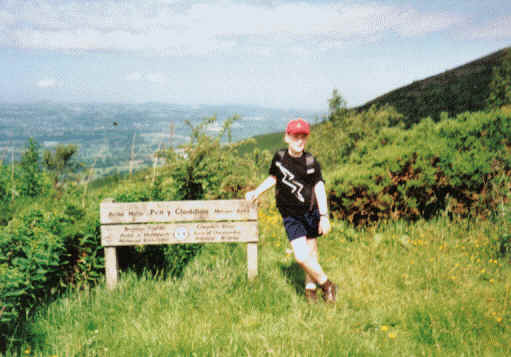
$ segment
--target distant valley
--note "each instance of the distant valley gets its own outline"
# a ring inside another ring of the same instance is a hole
[[[212,135],[218,135],[224,120],[236,114],[240,116],[240,120],[234,123],[231,129],[233,142],[254,136],[282,130],[289,119],[298,116],[302,116],[313,122],[320,120],[322,113],[308,111],[273,109],[253,106],[233,105],[219,106],[203,105],[193,106],[156,103],[136,104],[73,104],[35,103],[33,104],[0,104],[0,159],[6,164],[14,154],[15,161],[19,159],[30,137],[34,138],[40,145],[42,149],[52,149],[59,144],[76,144],[79,148],[77,159],[84,163],[89,167],[93,165],[98,173],[106,174],[128,170],[132,144],[134,143],[134,159],[138,168],[152,164],[153,154],[159,147],[176,147],[186,142],[190,134],[190,127],[184,122],[188,120],[194,127],[205,118],[216,115],[217,123],[206,129]]]

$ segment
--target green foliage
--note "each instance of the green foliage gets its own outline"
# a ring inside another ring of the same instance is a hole
[[[71,160],[74,154],[78,151],[78,146],[71,144],[66,145],[62,144],[58,144],[56,148],[54,153],[49,150],[45,150],[43,154],[43,162],[45,167],[53,174],[55,188],[63,177],[66,174],[76,169],[77,163],[73,163]]]
[[[34,205],[19,214],[9,222],[9,226],[0,228],[0,299],[3,311],[0,317],[0,345],[5,344],[7,337],[12,336],[17,325],[22,324],[31,313],[40,303],[57,296],[67,287],[95,283],[101,276],[101,272],[104,267],[101,247],[99,241],[99,223],[97,217],[87,216],[85,211],[72,203],[72,197],[66,197],[68,202],[52,207]]]
[[[266,150],[273,153],[285,146],[284,139],[284,132],[277,132],[275,133],[265,134],[252,137],[252,138],[241,143],[238,148],[238,151],[241,155],[250,154],[256,149],[261,151]]]
[[[246,186],[248,161],[238,155],[237,149],[240,144],[222,144],[221,139],[223,135],[230,132],[230,126],[240,117],[234,116],[224,122],[223,130],[214,138],[207,135],[205,129],[209,125],[216,123],[216,117],[207,118],[195,128],[187,121],[192,131],[191,141],[181,146],[179,151],[170,150],[163,154],[166,159],[169,172],[175,186],[176,200],[185,200],[231,198],[241,198],[241,190]]]
[[[35,197],[42,193],[43,189],[43,175],[41,165],[41,161],[39,153],[39,145],[34,139],[30,139],[22,156],[20,164],[20,178],[19,182],[16,186],[20,195],[24,196]]]
[[[487,104],[489,108],[493,109],[497,109],[502,107],[502,106],[511,104],[511,53],[508,53],[500,66],[496,66],[493,68],[493,72],[491,81],[489,85],[490,93],[487,99]]]
[[[0,165],[0,204],[4,204],[8,201],[9,193],[9,185],[10,183],[8,167],[3,165]]]
[[[431,217],[444,209],[453,214],[491,215],[501,203],[509,200],[511,169],[511,116],[501,111],[489,113],[466,113],[453,118],[447,118],[436,124],[430,119],[422,122],[410,130],[383,127],[377,134],[359,140],[344,166],[335,171],[331,191],[329,196],[332,209],[339,216],[356,223],[364,223],[384,219]]]
[[[344,165],[351,154],[357,147],[362,140],[370,146],[360,149],[359,152],[364,152],[370,149],[371,145],[374,145],[377,138],[382,130],[391,126],[400,126],[402,116],[393,107],[387,106],[380,108],[373,106],[369,110],[362,112],[344,112],[342,108],[335,110],[331,113],[330,120],[319,124],[313,128],[308,144],[308,150],[315,154],[323,166],[327,169],[338,167],[340,165]],[[380,145],[385,144],[385,137],[382,137]],[[336,101],[335,96],[332,101]]]
[[[347,114],[348,114],[347,103],[346,101],[338,91],[337,89],[333,89],[332,97],[329,101],[329,109],[328,120],[335,123],[340,126],[344,124],[344,120]]]

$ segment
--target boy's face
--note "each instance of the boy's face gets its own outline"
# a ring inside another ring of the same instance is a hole
[[[300,153],[304,151],[305,147],[308,137],[308,135],[304,134],[286,134],[285,140],[291,150],[295,153]]]

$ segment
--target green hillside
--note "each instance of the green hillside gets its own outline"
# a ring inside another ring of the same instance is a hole
[[[373,105],[381,106],[387,104],[394,106],[397,110],[405,116],[407,125],[419,122],[422,118],[429,117],[438,120],[441,112],[446,112],[451,116],[467,111],[474,111],[483,110],[487,105],[486,101],[490,93],[490,85],[494,67],[502,66],[504,61],[509,59],[511,55],[511,46],[440,74],[420,80],[382,95],[355,109],[366,110]]]
[[[490,84],[493,78],[494,68],[502,68],[505,62],[511,63],[511,46],[440,74],[420,80],[382,95],[359,107],[351,108],[350,112],[365,112],[372,106],[381,107],[387,105],[394,107],[397,111],[404,116],[402,120],[408,128],[424,118],[429,117],[438,122],[441,112],[445,112],[452,117],[464,112],[484,110],[487,106],[487,100],[490,94]],[[239,148],[242,153],[249,152],[256,148],[261,150],[266,149],[273,151],[282,146],[283,132],[254,136],[255,142],[244,144]]]

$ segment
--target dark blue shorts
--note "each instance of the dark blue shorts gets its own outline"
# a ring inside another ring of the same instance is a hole
[[[284,226],[288,237],[289,241],[302,237],[315,238],[319,236],[318,230],[320,217],[318,209],[306,213],[302,216],[291,216],[283,217]]]

